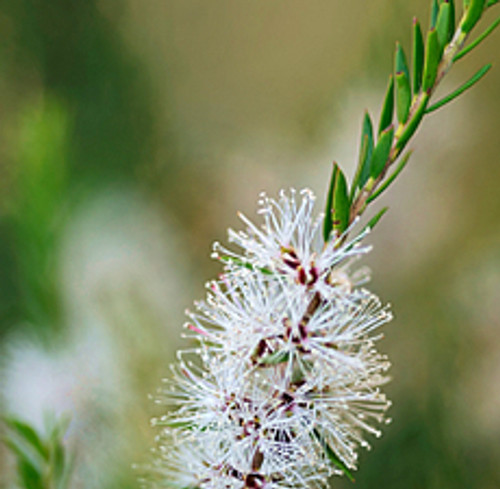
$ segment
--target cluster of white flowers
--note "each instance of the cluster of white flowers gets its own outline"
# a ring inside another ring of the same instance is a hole
[[[188,312],[187,336],[196,340],[196,347],[178,353],[179,363],[172,367],[173,375],[159,391],[158,402],[170,406],[169,413],[153,422],[161,427],[156,457],[152,470],[159,476],[155,486],[200,489],[274,489],[324,487],[329,476],[355,469],[359,446],[369,447],[365,434],[381,435],[378,428],[390,403],[379,388],[387,381],[388,360],[375,349],[375,342],[382,337],[377,328],[391,319],[391,314],[372,293],[360,286],[367,280],[365,271],[351,272],[352,262],[370,249],[360,243],[364,233],[349,242],[343,235],[323,243],[321,228],[322,216],[314,217],[314,196],[308,189],[298,193],[292,190],[275,200],[263,195],[259,203],[264,222],[260,228],[241,215],[246,231],[229,231],[230,241],[241,249],[239,253],[214,244],[214,257],[224,262],[224,272],[218,280],[208,283],[207,299],[196,304],[196,312]]]

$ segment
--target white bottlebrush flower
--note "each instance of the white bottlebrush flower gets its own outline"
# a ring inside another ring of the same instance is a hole
[[[336,286],[342,285],[349,288],[367,281],[366,271],[362,269],[352,275],[349,271],[349,266],[353,261],[369,251],[371,247],[359,245],[363,235],[352,241],[343,242],[343,236],[332,239],[325,244],[323,240],[322,230],[323,214],[314,215],[315,195],[308,189],[303,189],[298,193],[293,188],[288,193],[281,191],[278,201],[263,194],[260,196],[258,213],[263,217],[264,223],[260,228],[240,212],[239,216],[246,226],[246,230],[242,231],[229,230],[229,241],[242,248],[242,254],[221,246],[217,241],[214,245],[214,257],[230,263],[239,263],[257,269],[285,274],[304,286],[321,290],[328,284]]]
[[[377,425],[382,422],[389,403],[380,389],[387,381],[388,360],[374,348],[381,335],[377,329],[391,319],[391,314],[372,293],[359,287],[360,276],[350,272],[350,263],[370,248],[361,245],[362,236],[350,242],[343,236],[322,245],[319,227],[321,216],[315,220],[312,213],[314,198],[310,191],[302,191],[300,203],[292,190],[289,195],[282,193],[279,201],[263,198],[264,225],[261,230],[245,218],[247,232],[230,232],[231,239],[244,249],[241,255],[219,248],[226,265],[221,279],[208,283],[207,299],[196,304],[197,312],[189,313],[188,336],[197,340],[198,345],[179,353],[179,364],[173,368],[173,377],[160,392],[160,401],[174,409],[156,422],[164,427],[159,444],[161,455],[155,463],[165,485],[206,489],[259,489],[263,487],[280,489],[324,487],[330,475],[355,468],[359,446],[369,446],[365,439],[367,433],[379,436]],[[172,443],[177,446],[172,454],[169,447]]]

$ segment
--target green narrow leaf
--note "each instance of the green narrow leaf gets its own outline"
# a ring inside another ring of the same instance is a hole
[[[462,23],[461,28],[464,33],[469,33],[479,20],[481,17],[485,7],[485,0],[470,0],[469,5],[466,12],[466,15]]]
[[[454,0],[449,0],[450,6],[450,23],[449,42],[453,37],[455,32],[456,20],[456,10]]]
[[[396,43],[395,62],[394,66],[395,68],[395,73],[404,72],[409,81],[410,80],[410,76],[407,59],[404,51],[399,42]]]
[[[351,202],[354,196],[356,188],[362,188],[369,177],[371,160],[374,145],[373,130],[373,124],[368,112],[365,112],[362,127],[362,131],[359,157],[357,170],[353,180],[350,198]]]
[[[44,459],[48,459],[48,452],[36,431],[29,425],[17,419],[11,418],[4,418],[4,421],[10,429],[14,432],[19,436],[39,453]]]
[[[66,456],[64,448],[60,440],[57,440],[54,445],[53,450],[53,473],[54,479],[56,483],[56,487],[60,486],[60,482],[63,478],[65,470],[66,462]]]
[[[385,167],[389,157],[391,149],[394,136],[394,128],[391,126],[382,132],[373,152],[371,170],[371,178],[377,178],[381,174]]]
[[[474,85],[490,70],[492,66],[491,64],[487,64],[475,73],[470,79],[457,89],[434,104],[426,109],[426,113],[432,112],[442,107],[450,102],[459,96]]]
[[[500,1],[500,0],[488,0],[486,4],[487,9],[488,8],[494,5]]]
[[[413,71],[412,75],[413,89],[414,93],[418,93],[421,87],[422,81],[424,58],[424,44],[422,32],[420,24],[418,20],[414,17],[413,26],[413,50],[412,65]]]
[[[410,83],[405,73],[406,72],[400,72],[396,74],[396,98],[397,116],[398,120],[401,124],[405,123],[408,117],[410,109],[411,101],[411,92]]]
[[[453,58],[453,62],[455,62],[462,58],[476,47],[484,40],[497,28],[500,23],[500,16],[489,27],[468,46],[462,50]]]
[[[399,174],[403,169],[406,165],[412,153],[411,150],[403,157],[394,171],[374,193],[367,199],[367,203],[374,201],[378,197],[386,190]]]
[[[345,231],[349,223],[350,205],[350,200],[348,194],[347,182],[343,172],[339,169],[337,178],[335,184],[333,199],[333,229],[339,232],[339,235]]]
[[[395,147],[396,151],[396,155],[400,153],[403,149],[416,130],[422,119],[425,113],[426,108],[429,100],[429,93],[424,93],[421,97],[421,99],[414,113],[413,113],[404,130],[397,140]]]
[[[368,230],[372,230],[380,220],[387,211],[389,207],[384,207],[373,217],[370,220],[363,229],[362,233]]]
[[[392,73],[389,78],[389,82],[387,88],[384,100],[382,107],[380,119],[379,124],[379,128],[378,132],[379,134],[389,126],[392,124],[394,109],[394,78]],[[372,143],[373,146],[373,140]]]
[[[438,0],[432,0],[431,7],[431,8],[430,29],[434,29],[436,26],[437,21],[439,12],[439,5]]]
[[[442,52],[444,48],[448,43],[450,39],[450,35],[451,15],[451,9],[449,1],[443,1],[440,6],[438,17],[436,25],[436,31],[437,31],[440,50]]]
[[[329,241],[333,228],[333,215],[334,195],[334,191],[339,170],[337,163],[334,162],[333,165],[331,178],[327,195],[327,199],[325,211],[325,215],[323,225],[323,237],[325,243]]]
[[[441,54],[437,32],[434,28],[428,32],[426,43],[426,49],[424,65],[423,83],[422,87],[424,92],[429,92],[432,88],[436,79],[438,66],[439,64]]]
[[[18,468],[19,476],[22,482],[24,488],[29,489],[44,489],[43,478],[41,474],[26,460],[21,460],[23,461],[19,461]]]
[[[320,444],[331,463],[341,470],[349,479],[353,483],[355,480],[352,473],[342,460],[339,458],[320,433],[315,427],[313,430],[313,434],[316,439]]]

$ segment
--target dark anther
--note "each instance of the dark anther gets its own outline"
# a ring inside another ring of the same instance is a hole
[[[249,489],[260,489],[264,486],[265,482],[265,479],[263,475],[255,473],[251,473],[246,476],[245,481],[245,487]]]

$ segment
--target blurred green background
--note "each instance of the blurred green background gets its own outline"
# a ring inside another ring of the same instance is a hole
[[[203,283],[218,272],[218,265],[208,259],[212,240],[223,240],[228,226],[238,227],[237,209],[253,217],[259,191],[275,194],[279,188],[310,186],[323,199],[333,158],[352,175],[363,111],[379,111],[397,39],[409,48],[412,16],[417,14],[426,25],[429,11],[427,0],[300,1],[296,0],[4,0],[0,7],[0,407],[41,428],[44,412],[71,412],[73,419],[66,441],[77,457],[72,488],[137,488],[131,464],[146,462],[154,434],[148,422],[157,409],[146,397],[155,390],[179,346],[184,309],[204,295]],[[371,289],[392,304],[396,318],[387,328],[382,347],[393,360],[393,382],[386,388],[394,402],[392,423],[370,453],[362,453],[355,488],[500,488],[500,208],[500,75],[499,32],[457,65],[440,89],[443,94],[456,86],[488,60],[497,64],[478,87],[427,120],[412,146],[416,151],[407,170],[383,200],[391,209],[371,238],[375,249],[365,261],[373,270]],[[13,459],[0,447],[0,487],[13,487]],[[332,486],[346,489],[352,483],[338,478]],[[489,13],[481,25],[484,29],[493,18]]]

